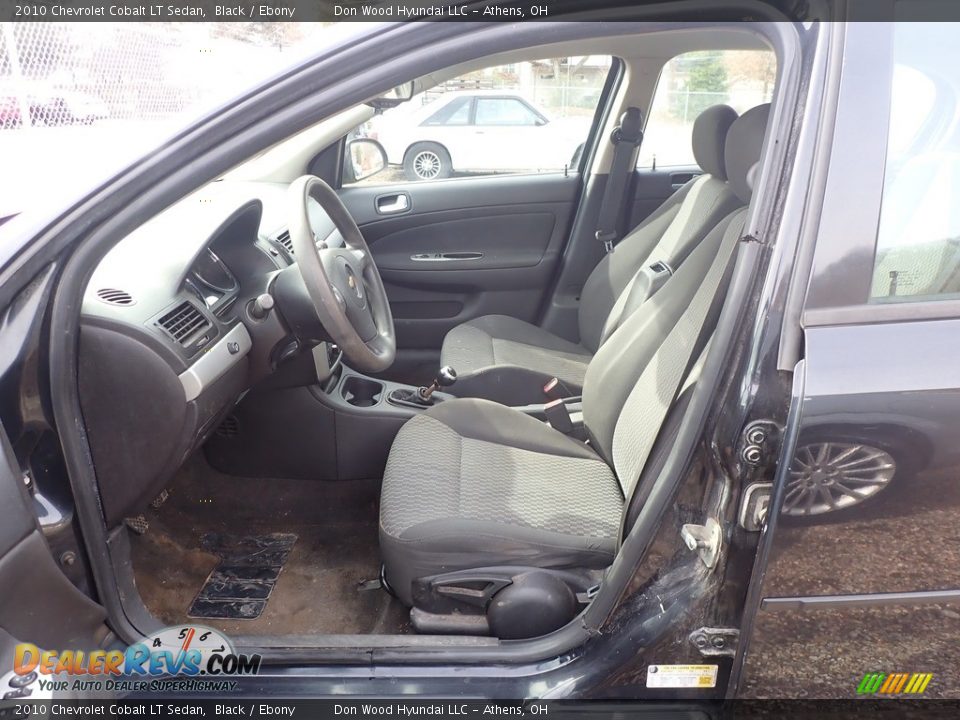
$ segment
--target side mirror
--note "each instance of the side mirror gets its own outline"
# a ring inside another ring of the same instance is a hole
[[[347,183],[357,182],[375,175],[387,167],[388,162],[386,152],[382,145],[378,141],[368,138],[360,138],[349,141],[344,154],[343,181]]]

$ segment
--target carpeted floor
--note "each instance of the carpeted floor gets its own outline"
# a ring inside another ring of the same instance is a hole
[[[187,463],[171,486],[168,500],[158,509],[149,509],[145,515],[151,526],[145,535],[130,534],[136,583],[145,605],[159,619],[170,624],[187,621],[187,611],[219,558],[201,547],[202,534],[216,532],[244,535],[292,533],[298,536],[263,612],[258,618],[247,620],[196,620],[234,635],[394,634],[408,631],[408,614],[399,602],[380,589],[359,589],[362,582],[378,577],[380,564],[377,533],[377,501],[380,481],[320,482],[231,477],[211,469],[199,455]]]

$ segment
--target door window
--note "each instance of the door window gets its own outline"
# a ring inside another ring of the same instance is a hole
[[[741,114],[757,105],[770,101],[776,78],[776,60],[773,51],[726,50],[691,52],[673,58],[663,67],[646,124],[644,138],[638,157],[637,167],[643,169],[695,166],[691,140],[693,124],[697,116],[706,108],[718,104],[728,104]]]
[[[424,121],[423,126],[438,126],[467,125],[470,121],[470,112],[472,104],[470,97],[453,98]]]
[[[540,118],[528,105],[521,100],[514,98],[487,98],[481,97],[476,100],[476,115],[475,124],[483,126],[524,126],[537,125]]]
[[[385,148],[389,168],[360,182],[367,185],[426,181],[501,174],[563,171],[565,167],[576,169],[613,62],[610,56],[580,56],[501,65],[478,70],[447,81],[373,118],[347,136],[377,139]]]
[[[960,204],[956,199],[960,189],[960,48],[956,41],[956,26],[921,23],[896,23],[894,30],[894,67],[891,92],[891,108],[881,210],[871,288],[871,302],[903,302],[960,297]]]

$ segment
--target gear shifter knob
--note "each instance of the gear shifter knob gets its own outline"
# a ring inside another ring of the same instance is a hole
[[[454,384],[457,379],[457,372],[450,366],[444,366],[439,371],[437,376],[429,387],[419,387],[417,393],[421,402],[428,403],[432,403],[432,395],[441,387],[448,387]]]
[[[441,387],[448,387],[454,384],[457,379],[457,374],[453,367],[449,366],[443,366],[439,371],[435,383],[436,384]]]

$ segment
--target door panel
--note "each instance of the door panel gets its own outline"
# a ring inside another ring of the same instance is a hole
[[[77,587],[86,585],[74,575],[74,583],[64,574],[84,567],[78,545],[74,542],[72,508],[66,496],[56,493],[61,479],[47,439],[53,435],[42,410],[46,406],[36,394],[42,377],[39,363],[44,313],[55,273],[48,267],[2,313],[0,320],[0,347],[5,348],[0,363],[0,661],[12,655],[16,642],[29,642],[48,649],[93,645],[103,628],[105,611]],[[7,662],[0,672],[0,683],[13,664]],[[54,557],[65,558],[60,566]],[[9,691],[3,681],[3,692]]]
[[[33,643],[46,648],[54,648],[74,643],[90,643],[91,630],[100,626],[104,619],[103,609],[77,590],[59,569],[38,526],[24,485],[12,462],[12,450],[0,426],[0,587],[5,588],[0,594],[0,657],[9,654],[12,648],[5,646],[15,640]]]
[[[399,350],[438,350],[447,332],[460,323],[485,314],[507,314],[531,322],[536,321],[545,291],[551,282],[566,241],[570,219],[579,193],[579,176],[557,174],[498,176],[382,186],[354,186],[341,190],[341,197],[365,236],[382,275],[394,314]],[[386,216],[377,210],[377,198],[405,192],[409,199],[409,209]]]
[[[556,214],[548,210],[543,212],[517,211],[509,207],[492,209],[458,210],[433,214],[428,218],[411,216],[390,224],[391,228],[373,227],[365,231],[365,236],[372,246],[380,272],[395,278],[389,271],[411,271],[422,273],[422,280],[431,284],[447,283],[447,276],[422,271],[440,271],[508,269],[532,267],[540,263],[547,252],[556,224]]]

